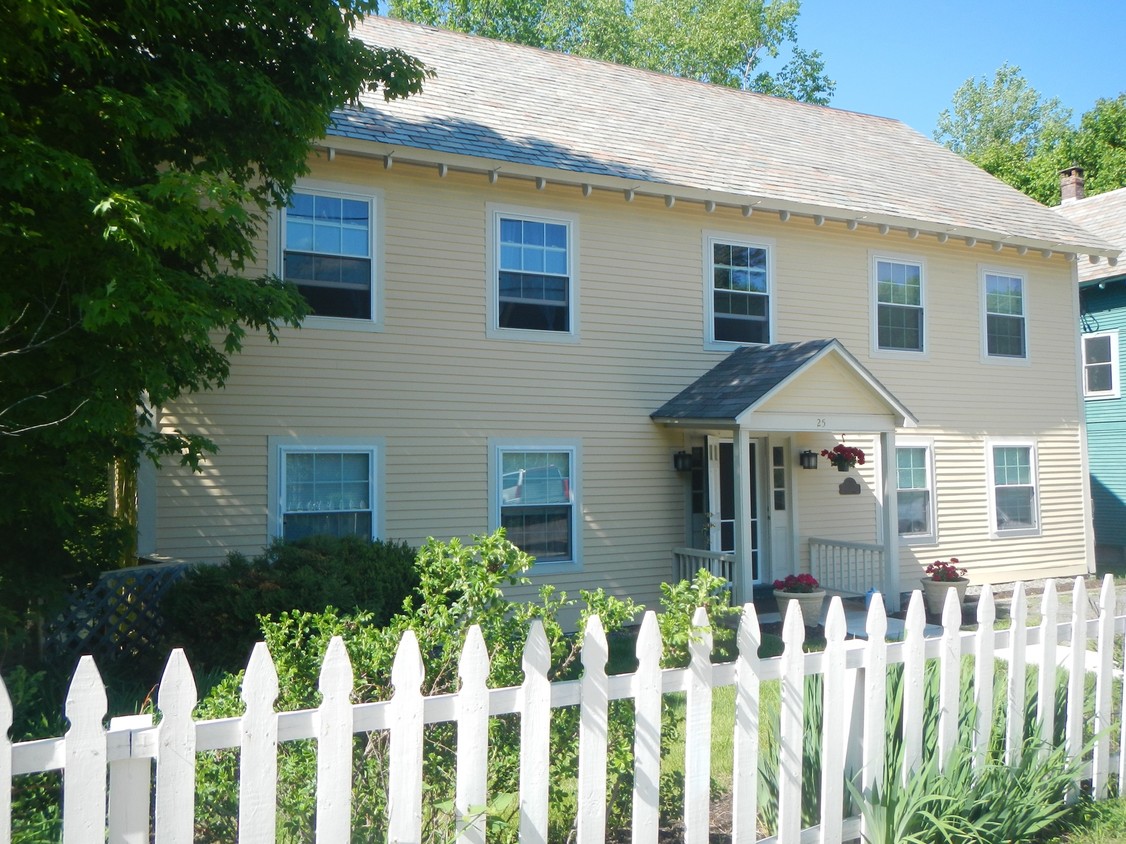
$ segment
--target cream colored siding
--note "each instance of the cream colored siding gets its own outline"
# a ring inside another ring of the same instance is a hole
[[[671,571],[671,548],[685,544],[686,477],[672,471],[671,454],[694,441],[692,435],[659,427],[648,416],[727,354],[705,350],[703,232],[774,240],[772,294],[777,341],[837,337],[919,420],[918,434],[934,438],[939,544],[901,549],[904,585],[935,557],[960,556],[982,577],[1082,570],[1084,547],[1070,271],[1061,259],[995,254],[983,248],[868,232],[757,213],[745,219],[733,208],[710,213],[687,201],[667,210],[661,201],[600,191],[584,199],[579,189],[501,177],[495,186],[479,175],[394,164],[338,155],[336,161],[314,160],[312,178],[379,191],[383,201],[376,242],[382,252],[383,330],[282,329],[280,345],[250,336],[225,389],[186,397],[164,411],[163,425],[212,436],[221,449],[197,475],[176,468],[164,471],[159,487],[158,552],[183,559],[220,559],[229,549],[255,553],[267,540],[267,436],[381,438],[385,446],[380,491],[385,536],[413,543],[488,530],[488,438],[578,439],[582,446],[582,570],[548,578],[567,592],[600,585],[650,603]],[[486,338],[487,202],[575,215],[580,318],[579,342],[567,344]],[[876,247],[925,259],[927,354],[908,361],[871,357],[869,251]],[[796,434],[793,445],[793,514],[803,542],[810,535],[875,542],[878,499],[873,489],[874,462],[857,474],[864,488],[860,496],[838,496],[839,475],[823,460],[817,473],[797,469],[797,451],[832,447],[834,438]],[[988,541],[984,436],[1029,436],[1038,442],[1042,538]],[[1027,280],[1029,366],[996,366],[982,363],[979,262],[1018,270]],[[857,391],[827,364],[787,406],[809,411],[855,405]]]

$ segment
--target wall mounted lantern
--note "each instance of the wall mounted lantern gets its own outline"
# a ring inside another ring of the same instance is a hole
[[[678,451],[673,456],[673,466],[676,472],[684,472],[692,470],[694,464],[693,455],[686,451]]]
[[[800,453],[799,458],[801,468],[806,469],[817,469],[818,463],[818,457],[817,453],[811,450],[805,450]]]

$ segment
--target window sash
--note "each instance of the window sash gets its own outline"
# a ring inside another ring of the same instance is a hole
[[[318,533],[325,533],[336,536],[355,535],[370,539],[374,537],[374,459],[371,450],[284,448],[281,454],[282,471],[280,519],[282,538],[293,539]]]
[[[571,330],[571,229],[568,221],[539,220],[501,213],[497,218],[497,328],[567,333]]]
[[[897,480],[898,532],[903,539],[934,536],[933,484],[929,448],[925,446],[905,446],[896,448]]]
[[[922,351],[924,347],[923,266],[915,262],[886,259],[876,259],[875,264],[877,347],[882,350],[899,351]]]
[[[574,451],[570,449],[503,448],[498,450],[497,468],[500,475],[497,485],[499,524],[506,529],[507,538],[539,563],[572,562],[575,558],[575,512],[573,486]]]
[[[1008,445],[998,445],[992,447],[992,477],[994,512],[994,528],[998,533],[1013,532],[1031,532],[1039,529],[1036,483],[1034,469],[1034,449],[1030,446]]]
[[[718,239],[712,239],[710,252],[711,272],[712,338],[718,342],[749,343],[770,343],[770,298],[769,253],[767,247]]]
[[[340,318],[373,319],[374,267],[372,257],[372,223],[374,216],[374,204],[370,199],[306,190],[295,191],[283,216],[282,229],[282,278],[294,283],[307,302],[313,315]]]
[[[1088,397],[1116,397],[1119,391],[1118,352],[1117,333],[1098,333],[1083,336],[1084,372],[1084,394]]]
[[[992,273],[985,273],[986,346],[988,356],[1022,358],[1026,357],[1026,320],[1024,314],[1023,277]]]

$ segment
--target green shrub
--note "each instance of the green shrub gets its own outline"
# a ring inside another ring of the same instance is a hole
[[[503,592],[508,585],[528,582],[524,575],[533,560],[497,533],[473,538],[473,544],[428,542],[418,554],[419,587],[389,624],[380,628],[368,613],[342,614],[332,610],[282,613],[277,619],[263,619],[262,630],[279,674],[279,710],[317,706],[319,666],[332,635],[343,637],[352,664],[356,702],[389,699],[391,667],[403,631],[414,630],[427,669],[421,692],[428,696],[458,689],[458,664],[469,625],[480,624],[491,662],[489,682],[491,687],[519,685],[523,681],[522,654],[531,621],[542,621],[552,657],[549,677],[553,680],[573,679],[581,674],[581,637],[566,635],[559,618],[577,616],[580,631],[592,614],[597,614],[608,634],[614,634],[636,618],[639,607],[597,591],[581,591],[578,603],[546,586],[534,602],[511,602]],[[514,800],[519,784],[519,715],[490,718],[488,784],[489,805],[483,807],[491,841],[515,842],[518,815]],[[354,740],[352,835],[354,841],[382,840],[386,836],[387,734],[358,734]],[[430,724],[425,731],[423,829],[428,843],[453,839],[452,808],[454,789],[456,724]],[[197,842],[232,841],[237,807],[237,750],[201,754],[197,774]],[[576,789],[579,708],[563,707],[552,712],[549,839],[558,842],[572,838],[578,799]],[[313,742],[287,742],[279,747],[279,842],[311,841],[316,759]],[[634,721],[632,700],[610,702],[607,749],[608,826],[617,829],[629,828],[631,807]],[[665,629],[680,631],[667,646],[666,657],[679,662],[688,641],[688,624],[698,596],[715,609],[726,600],[713,578],[677,588],[665,596]],[[225,717],[240,714],[240,675],[230,675],[198,706],[197,718]],[[665,818],[680,816],[675,772],[663,771],[661,789]],[[676,732],[666,719],[663,751]]]
[[[330,607],[369,612],[373,624],[383,626],[392,616],[419,582],[414,567],[415,551],[404,543],[368,541],[355,537],[314,536],[291,542],[278,541],[252,560],[233,552],[224,566],[199,566],[171,587],[162,602],[170,645],[184,648],[196,672],[208,669],[237,670],[244,666],[253,644],[261,638],[259,616],[275,618],[288,611],[320,611]]]

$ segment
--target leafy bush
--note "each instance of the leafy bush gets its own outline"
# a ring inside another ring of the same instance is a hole
[[[355,677],[355,701],[385,700],[391,697],[391,666],[403,632],[414,630],[427,669],[421,692],[428,696],[458,689],[458,662],[469,626],[481,626],[491,662],[489,682],[491,687],[519,685],[523,681],[522,654],[531,620],[542,621],[551,651],[551,680],[573,679],[581,674],[581,639],[565,634],[560,617],[577,615],[580,630],[594,613],[611,635],[636,618],[639,607],[597,591],[582,591],[578,602],[545,586],[536,602],[513,602],[504,596],[505,586],[528,582],[524,575],[533,560],[497,533],[473,538],[473,544],[428,542],[418,554],[419,588],[385,627],[377,626],[369,613],[289,612],[262,621],[262,631],[279,673],[280,711],[317,706],[319,668],[331,637],[339,634],[346,644]],[[490,718],[488,805],[480,808],[487,818],[490,841],[515,841],[519,768],[519,716]],[[388,767],[386,733],[355,736],[353,774],[353,840],[366,841],[384,839]],[[279,747],[279,841],[306,841],[313,837],[316,758],[313,742],[287,742]],[[237,813],[237,751],[229,750],[199,756],[196,841],[232,841]],[[454,791],[456,724],[444,723],[426,727],[424,751],[424,828],[429,841],[453,838],[452,799]],[[550,839],[562,841],[572,836],[577,802],[576,785],[579,708],[553,709],[551,726]],[[611,702],[608,729],[608,822],[612,829],[629,827],[633,769],[633,706],[629,700]],[[665,655],[674,662],[681,661],[691,615],[701,595],[704,604],[716,608],[727,601],[721,583],[713,578],[676,587],[666,595],[663,627],[678,631]],[[198,706],[197,717],[224,717],[240,714],[240,675],[230,675]],[[678,815],[676,782],[662,782],[665,814]]]
[[[195,669],[239,670],[245,663],[254,643],[261,638],[259,615],[275,618],[288,611],[316,612],[331,607],[368,612],[372,624],[383,626],[398,609],[419,581],[414,566],[415,551],[404,543],[365,540],[355,537],[314,536],[291,542],[278,541],[252,560],[233,552],[224,566],[199,566],[171,587],[162,604],[171,644],[185,649]]]

